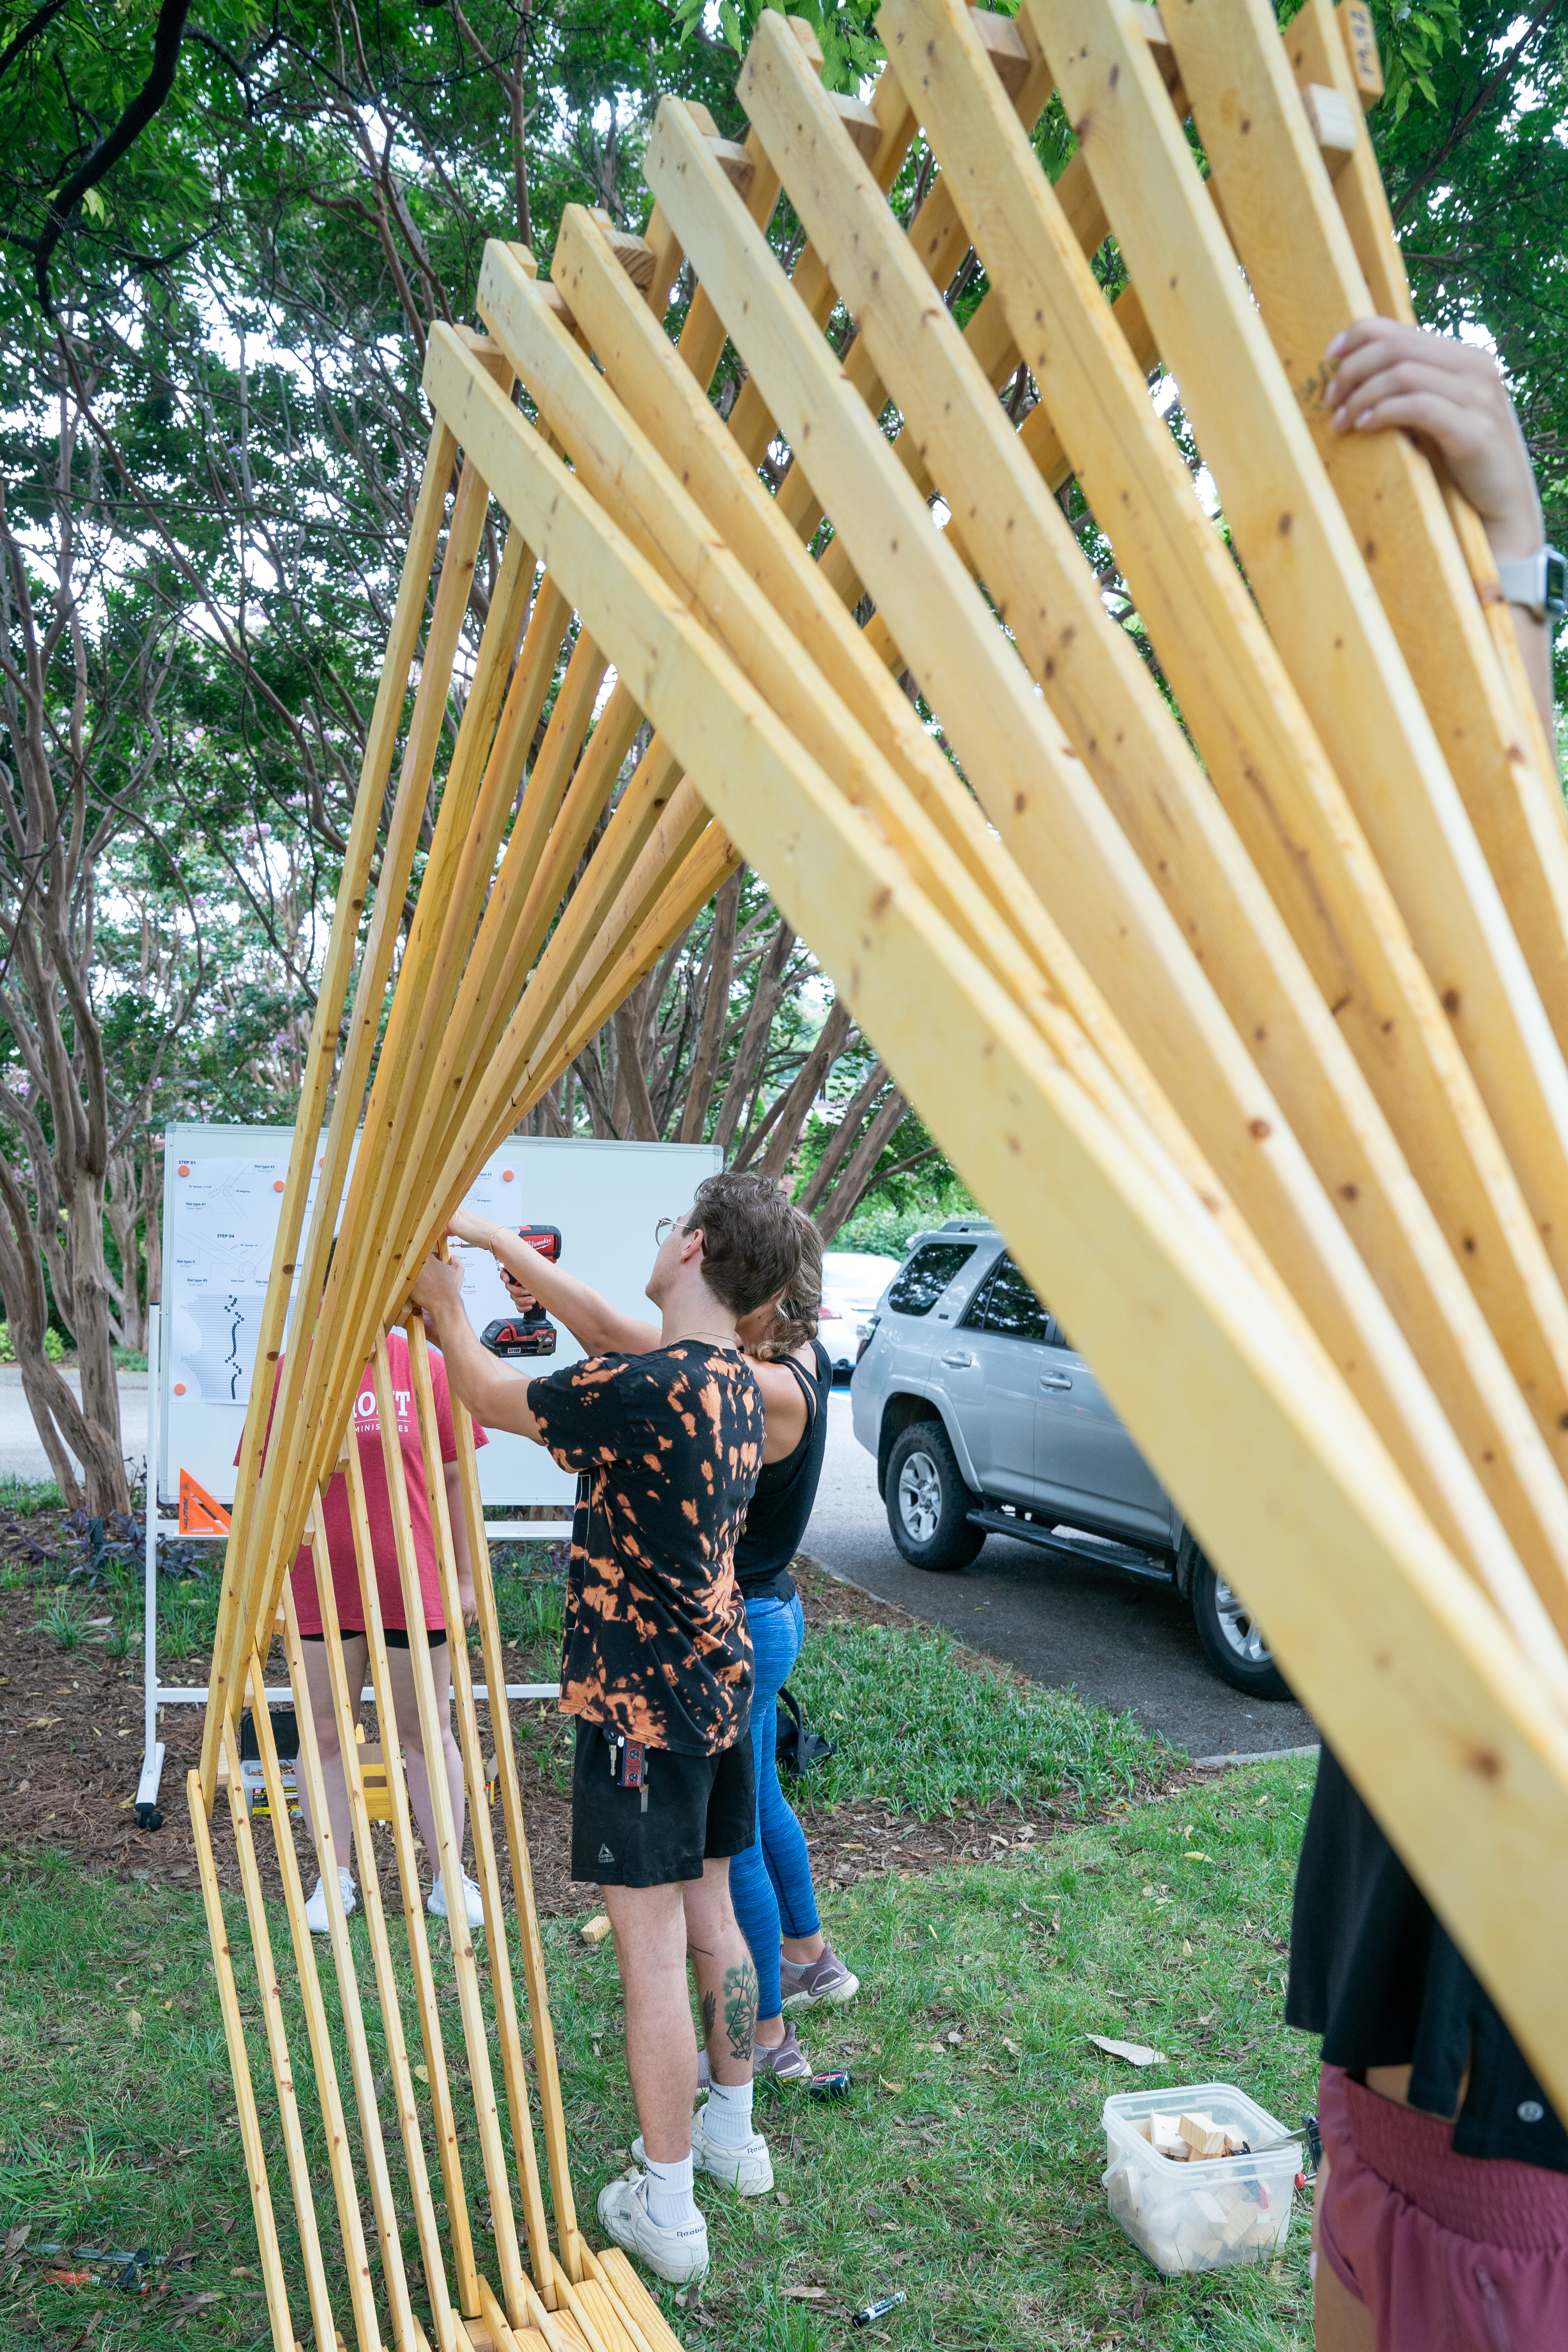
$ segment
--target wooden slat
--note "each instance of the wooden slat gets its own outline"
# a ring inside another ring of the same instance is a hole
[[[855,815],[846,811],[752,690],[534,437],[521,435],[508,511],[536,541],[620,671],[648,680],[646,706],[795,923],[807,922],[823,944],[827,970],[978,1196],[1012,1236],[1028,1276],[1050,1296],[1211,1552],[1267,1622],[1282,1665],[1491,1991],[1553,2096],[1568,2095],[1568,1994],[1554,1958],[1568,1928],[1568,1730],[1543,1696],[1534,1659],[1522,1655],[1433,1533],[1342,1384],[1300,1347],[1195,1205],[1184,1216],[1159,1194]]]
[[[1200,774],[1184,756],[1152,792],[1148,761],[1097,768],[1114,811],[1204,963],[1415,1351],[1555,1621],[1568,1630],[1568,1494],[1547,1453],[1568,1461],[1568,1310],[1473,1083],[1375,864],[1227,551],[1199,507],[1187,472],[1026,142],[970,46],[957,0],[890,0],[881,18],[892,67],[918,82],[926,130],[961,196],[999,296],[1025,338],[1043,403],[1058,417],[1094,511],[1111,520],[1118,559],[1205,766]],[[984,519],[974,530],[994,590],[1043,578],[1017,500],[999,509],[962,469],[949,477]],[[856,231],[861,266],[886,247],[860,214]],[[1429,1206],[1409,1166],[1447,1171]],[[933,457],[955,439],[940,413],[924,437]],[[1240,828],[1255,873],[1213,801],[1215,793]],[[879,289],[893,282],[879,257]],[[999,513],[1010,544],[996,546]]]
[[[295,1963],[295,1974],[305,2018],[341,2238],[339,2258],[342,2264],[361,2352],[379,2352],[380,2338],[362,2215],[331,2035],[320,1983],[312,1934],[304,1918],[305,1904],[286,1791],[280,1776],[269,1707],[258,1703],[252,1716]],[[259,1654],[252,1653],[252,1686],[259,1693],[264,1682]]]
[[[638,2324],[655,2352],[681,2352],[680,2345],[653,2297],[621,2248],[611,2247],[596,2259],[597,2265],[616,2294],[624,2310]]]
[[[336,1208],[342,1200],[411,866],[424,815],[426,792],[445,719],[447,696],[486,514],[489,493],[469,465],[459,477],[391,821],[383,848],[374,909],[366,933],[309,1241],[300,1269],[302,1296],[321,1296]],[[236,1659],[247,1655],[259,1626],[274,1609],[284,1564],[298,1545],[321,1462],[291,1458],[285,1433],[295,1428],[301,1398],[320,1395],[321,1360],[311,1379],[310,1351],[296,1349],[287,1359],[275,1417],[280,1441],[269,1450],[253,1490],[241,1486],[229,1549],[239,1551],[233,1580],[244,1620],[231,1623],[228,1653],[215,1654],[214,1706],[230,1706]],[[307,1188],[316,1137],[302,1106],[289,1181]],[[342,994],[318,1000],[317,1027],[335,1044]],[[248,1420],[267,1427],[266,1374],[254,1384]],[[279,1278],[294,1271],[279,1242],[273,1262]],[[351,939],[361,908],[350,895],[344,909]],[[443,436],[435,444],[432,463],[437,462],[449,446]],[[331,1429],[315,1452],[335,1446],[337,1432]],[[301,1435],[321,1418],[318,1407],[301,1423]],[[396,677],[405,681],[408,656],[393,647],[403,662]],[[333,1269],[341,1289],[347,1265]],[[204,1791],[210,1790],[204,1748]],[[336,1314],[336,1291],[327,1328]]]
[[[521,2315],[523,2275],[471,1935],[467,1919],[461,1864],[444,1768],[445,1723],[437,1702],[417,1562],[414,1551],[397,1415],[384,1339],[377,1340],[372,1363],[414,1685],[442,1880],[447,1897],[449,1943],[461,2013],[471,2091],[502,2288],[508,2310]],[[447,1646],[455,1647],[464,1639],[460,1620]]]
[[[1292,390],[1213,215],[1136,21],[1139,11],[1087,0],[1025,0],[1058,69],[1073,119],[1093,118],[1083,146],[1217,487],[1259,605],[1412,932],[1561,1277],[1568,1265],[1568,1225],[1560,1213],[1568,1126],[1568,1071],[1438,743]]]
[[[461,1496],[471,1564],[490,1720],[511,1873],[517,1927],[530,2011],[539,2103],[561,2258],[570,2274],[579,2237],[543,1950],[509,1704],[505,1701],[506,1672],[496,1608],[471,1417],[459,1409],[454,1414]],[[555,2290],[540,2283],[543,2300],[552,2305]]]
[[[193,1837],[210,1941],[249,2188],[262,2274],[275,2344],[288,2347],[295,2342],[270,2194],[265,2153],[218,1882],[198,1772],[193,1769],[186,1778]]]
[[[335,2329],[321,2245],[309,2160],[300,2120],[292,2063],[282,2017],[282,1993],[274,1961],[266,1905],[255,1850],[237,1742],[232,1722],[224,1726],[222,1752],[227,1767],[227,1790],[260,2004],[271,2065],[312,2327],[318,2345],[330,2339]],[[257,1696],[252,1705],[264,1707],[266,1702]]]
[[[1432,465],[1410,436],[1401,432],[1337,435],[1323,400],[1323,354],[1336,332],[1375,308],[1300,99],[1268,0],[1210,0],[1208,6],[1173,11],[1169,30],[1212,170],[1227,198],[1238,254],[1289,381],[1316,387],[1302,410],[1433,726],[1561,1045],[1568,1049],[1568,823],[1554,768],[1541,763],[1536,740],[1523,735]]]
[[[396,2109],[414,2214],[438,2352],[456,2352],[456,2340],[445,2260],[430,2192],[418,2105],[406,2048],[399,1988],[382,1903],[379,1861],[362,1778],[360,1751],[353,1736],[359,1689],[351,1690],[345,1669],[332,1571],[323,1565],[317,1578],[324,1654],[339,1738],[359,1880],[360,1900],[370,1946],[391,2091]],[[394,1709],[382,1716],[377,1706],[390,1794],[399,1740]],[[356,1560],[362,1590],[375,1581],[375,1562],[369,1548],[361,1553],[361,1527],[354,1526]],[[314,1551],[318,1562],[326,1562],[324,1510],[318,1503]],[[357,1437],[350,1437],[349,1454],[357,1458]],[[396,2219],[388,2180],[389,2212]],[[411,2311],[405,2325],[413,2331]],[[386,2269],[384,2227],[384,2274]]]
[[[344,1471],[371,1673],[384,1761],[394,1849],[403,1901],[416,2011],[418,2016],[458,2300],[462,2312],[470,2316],[479,2311],[476,2265],[454,2104],[427,1933],[426,1910],[393,1694],[362,1462],[356,1437],[347,1446]],[[445,2271],[439,2258],[426,2256],[426,2270]]]
[[[1165,1093],[1182,1105],[1189,1129],[1340,1364],[1350,1371],[1405,1474],[1490,1591],[1513,1590],[1528,1615],[1540,1607],[1518,1590],[1517,1560],[1392,1317],[1364,1280],[1344,1232],[1173,920],[1088,778],[1078,749],[1053,727],[1016,656],[888,454],[874,422],[843,383],[826,346],[786,299],[764,300],[767,265],[750,229],[671,101],[662,107],[644,165],[796,445],[807,439],[819,487],[915,668],[989,815]],[[765,19],[751,51],[771,56],[782,82],[790,68]],[[1138,666],[1130,646],[1105,675],[1113,689]]]
[[[363,906],[377,837],[383,790],[391,763],[456,453],[456,442],[438,421],[433,427],[365,744],[337,903]],[[313,1024],[279,1221],[277,1263],[297,1259],[314,1156],[336,1058],[337,1024],[322,1020]],[[242,1579],[225,1574],[214,1652],[214,1672],[200,1768],[205,1801],[209,1811],[214,1799],[221,1719],[228,1710],[236,1661],[249,1651],[236,1624],[247,1592]],[[233,1543],[246,1538],[247,1504],[259,1479],[265,1418],[253,1412],[247,1416],[237,1477]],[[321,1001],[339,1007],[347,992],[359,927],[334,922],[321,979]],[[281,1350],[288,1294],[269,1288],[262,1307],[258,1341],[258,1364],[272,1364]]]
[[[516,2010],[481,1748],[475,1713],[473,1681],[458,1581],[428,1345],[422,1318],[411,1316],[406,1331],[414,1405],[421,1444],[426,1494],[436,1554],[451,1684],[452,1719],[464,1767],[477,1882],[483,1902],[494,2025],[508,2096],[513,2144],[535,2282],[543,2288],[552,2277],[552,2263]],[[443,1877],[449,1914],[463,1898],[460,1874],[456,1882]],[[491,1714],[506,1712],[504,1678]],[[462,1406],[453,1402],[453,1421],[466,1417]]]
[[[338,1870],[340,1859],[334,1843],[291,1583],[284,1585],[285,1649],[292,1688],[300,1745],[297,1765],[308,1796],[338,1988],[346,2057],[355,2095],[363,2159],[370,2189],[393,2337],[400,2351],[414,2352],[408,2285],[357,1975]],[[318,1593],[331,1606],[323,1517],[319,1494],[313,1507]],[[351,1789],[351,1816],[359,1773],[352,1731],[338,1717],[342,1767]],[[375,2352],[382,2340],[368,2294],[355,2317],[361,2328],[361,2352]],[[363,2326],[367,2317],[374,2332],[366,2337]],[[363,1822],[365,1843],[370,1843],[369,1822]],[[363,1814],[363,1789],[359,1793],[359,1813]]]

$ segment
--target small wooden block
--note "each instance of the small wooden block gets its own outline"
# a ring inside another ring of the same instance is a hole
[[[520,241],[510,241],[505,249],[530,278],[537,278],[538,271],[536,259],[531,248]]]
[[[1385,87],[1371,7],[1363,0],[1343,0],[1337,10],[1353,79],[1364,110],[1371,109],[1384,95]]]
[[[1352,159],[1359,138],[1363,135],[1363,125],[1353,107],[1340,90],[1322,84],[1308,84],[1301,93],[1310,126],[1331,179],[1336,179]]]
[[[786,18],[789,28],[800,46],[814,71],[820,76],[825,63],[825,55],[816,32],[808,20],[796,15]]]
[[[981,6],[971,5],[970,22],[1010,99],[1016,99],[1023,88],[1031,68],[1030,53],[1015,20]]]
[[[743,145],[714,135],[710,142],[714,157],[727,179],[742,201],[749,195],[754,176],[755,165]]]
[[[602,230],[618,263],[639,291],[645,291],[651,282],[656,266],[656,257],[652,247],[644,239],[618,228],[606,211],[595,207],[592,215]]]
[[[536,299],[568,331],[575,332],[575,321],[563,296],[552,281],[541,281],[536,288]]]
[[[1208,2115],[1184,2113],[1179,2117],[1177,2128],[1181,2137],[1198,2158],[1223,2158],[1228,2151],[1228,2136],[1223,2127],[1216,2126]]]
[[[881,144],[882,133],[881,126],[872,108],[858,100],[841,94],[835,94],[831,101],[852,142],[865,161],[869,163],[874,160]]]

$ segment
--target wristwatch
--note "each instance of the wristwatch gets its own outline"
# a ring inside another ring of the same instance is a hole
[[[1549,544],[1529,557],[1506,559],[1498,563],[1499,577],[1505,601],[1530,611],[1539,622],[1550,615],[1560,620],[1568,611],[1568,559]]]

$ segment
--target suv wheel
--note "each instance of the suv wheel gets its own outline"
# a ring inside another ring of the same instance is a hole
[[[886,1482],[886,1502],[890,1532],[900,1553],[914,1566],[930,1570],[950,1570],[963,1567],[977,1556],[985,1539],[985,1529],[970,1525],[966,1515],[979,1501],[963,1482],[947,1434],[939,1422],[917,1423],[899,1433],[889,1453]]]
[[[1256,1620],[1240,1598],[1199,1552],[1192,1562],[1191,1601],[1198,1640],[1212,1667],[1233,1686],[1258,1699],[1285,1700],[1292,1696]]]

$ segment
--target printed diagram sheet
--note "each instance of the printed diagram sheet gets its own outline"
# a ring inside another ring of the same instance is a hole
[[[179,1207],[177,1242],[165,1261],[172,1394],[205,1403],[246,1406],[287,1173],[287,1154],[278,1160],[230,1160],[193,1154],[175,1166]]]
[[[290,1129],[174,1126],[165,1132],[163,1329],[160,1399],[159,1490],[164,1502],[175,1502],[182,1469],[226,1507],[235,1495],[235,1462],[251,1382],[292,1145]],[[700,1179],[721,1163],[715,1147],[512,1138],[479,1170],[466,1205],[504,1225],[552,1224],[563,1234],[563,1263],[631,1314],[658,1320],[644,1297],[657,1218],[686,1209]],[[479,1454],[481,1490],[488,1504],[569,1509],[576,1483],[540,1446],[499,1429]],[[463,1251],[465,1306],[476,1332],[516,1311],[488,1251]],[[552,1355],[518,1370],[547,1372],[581,1357],[569,1331],[558,1329]],[[297,1299],[287,1327],[289,1345],[298,1318]]]

